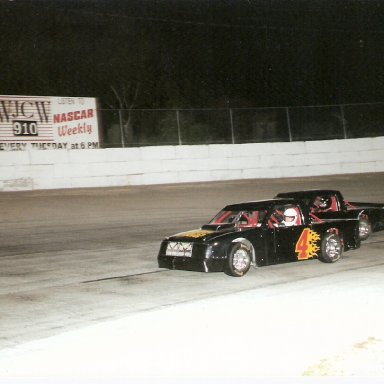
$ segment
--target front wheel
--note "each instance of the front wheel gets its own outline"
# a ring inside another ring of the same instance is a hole
[[[337,234],[333,233],[328,233],[324,238],[321,243],[321,256],[319,256],[319,260],[323,262],[330,263],[336,262],[340,259],[342,252],[342,246],[340,238]]]
[[[251,249],[247,246],[241,242],[237,242],[232,244],[229,249],[227,257],[227,262],[225,272],[227,274],[234,277],[240,277],[246,274],[250,268],[251,262]]]

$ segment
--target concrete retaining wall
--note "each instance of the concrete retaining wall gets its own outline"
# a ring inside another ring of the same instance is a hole
[[[323,141],[239,144],[229,145],[172,146],[114,149],[80,150],[45,150],[0,152],[0,191],[6,191],[86,187],[101,187],[228,180],[255,178],[276,178],[351,173],[384,172],[384,137],[373,138]]]

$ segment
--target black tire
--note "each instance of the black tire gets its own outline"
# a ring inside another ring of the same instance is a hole
[[[251,249],[245,244],[240,242],[236,242],[231,245],[228,251],[225,272],[227,274],[234,277],[239,277],[243,276],[247,273],[251,266],[252,254]]]
[[[324,238],[321,243],[321,256],[319,256],[319,260],[326,263],[331,263],[335,262],[339,260],[342,254],[342,244],[340,238],[337,234],[333,233],[328,233]]]
[[[359,239],[362,241],[367,240],[369,236],[370,236],[372,232],[372,228],[371,224],[368,219],[364,218],[360,218],[359,223]]]

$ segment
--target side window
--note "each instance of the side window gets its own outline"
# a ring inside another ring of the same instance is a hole
[[[301,215],[300,209],[296,206],[291,205],[293,206],[288,207],[284,212],[284,222],[285,226],[295,226],[300,225],[302,224]]]
[[[243,211],[238,221],[238,224],[242,226],[256,227],[261,226],[262,223],[266,213],[265,211]]]
[[[298,206],[291,204],[287,205],[275,206],[273,211],[268,221],[268,227],[288,227],[300,225],[302,224],[302,218],[300,210]]]
[[[314,200],[311,210],[316,213],[317,212],[322,212],[337,211],[337,204],[336,197],[332,195],[333,196],[327,195],[318,195]]]

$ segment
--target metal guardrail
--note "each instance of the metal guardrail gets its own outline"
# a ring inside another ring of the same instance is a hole
[[[103,147],[125,147],[174,145],[213,144],[234,144],[247,143],[303,141],[358,138],[384,136],[384,103],[372,103],[368,104],[351,104],[316,106],[264,108],[185,109],[160,109],[100,110],[104,140]]]

